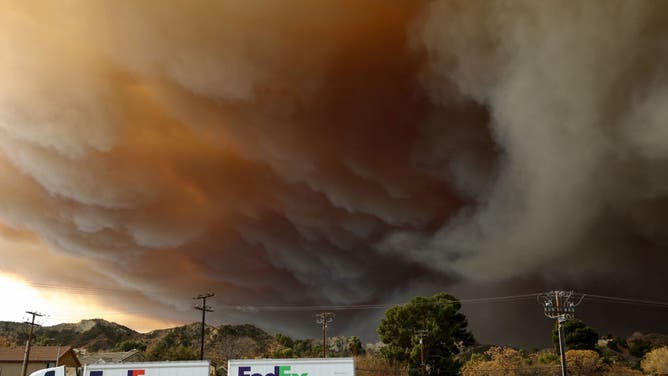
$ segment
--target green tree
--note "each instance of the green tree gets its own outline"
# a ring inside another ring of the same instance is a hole
[[[315,345],[313,341],[309,340],[301,339],[293,340],[286,336],[282,339],[278,338],[280,344],[288,348],[292,349],[292,357],[317,357],[321,356],[322,352],[321,346]]]
[[[611,341],[607,343],[607,347],[614,351],[618,352],[622,352],[624,349],[628,349],[629,347],[627,342],[624,338],[616,337],[611,340]]]
[[[537,359],[539,363],[544,364],[559,364],[560,360],[560,356],[557,354],[550,352],[545,352],[537,355]]]
[[[598,341],[599,335],[595,330],[581,321],[576,319],[566,320],[563,324],[565,337],[564,340],[567,350],[596,350],[596,346]],[[552,337],[556,352],[559,354],[559,341],[557,325],[556,324],[552,332]]]
[[[147,359],[151,361],[157,361],[166,360],[167,354],[169,348],[169,344],[168,346],[165,341],[160,341],[148,350]]]
[[[294,350],[291,348],[281,348],[272,352],[271,355],[274,358],[284,359],[287,358],[293,358],[295,357]]]
[[[426,365],[427,374],[434,375],[457,375],[462,363],[453,356],[459,353],[461,348],[474,343],[473,335],[467,329],[467,321],[465,316],[459,312],[461,305],[457,299],[446,293],[440,293],[430,297],[416,297],[406,304],[389,308],[377,329],[381,340],[385,345],[381,350],[381,354],[386,358],[394,362],[405,363],[409,365],[411,374],[420,374],[421,362],[421,348],[417,334],[418,330],[426,330],[423,339],[424,357]]]
[[[283,346],[286,347],[290,348],[294,346],[294,340],[290,337],[281,333],[277,333],[275,337],[276,341]]]
[[[199,353],[194,349],[190,347],[184,345],[180,345],[175,347],[170,348],[167,350],[165,360],[175,361],[180,360],[194,360],[199,358]]]
[[[352,336],[348,341],[348,349],[351,355],[356,357],[357,356],[361,355],[365,352],[364,351],[362,344],[359,338],[355,336]]]
[[[640,358],[652,350],[652,343],[648,341],[641,339],[633,339],[629,341],[629,351],[632,356]]]
[[[147,355],[149,360],[154,361],[163,361],[168,360],[172,361],[181,360],[193,360],[199,358],[199,352],[189,346],[183,345],[172,346],[167,344],[165,341],[161,341],[150,350]]]
[[[130,351],[134,349],[141,351],[145,351],[147,347],[147,345],[143,343],[135,341],[123,341],[115,346],[113,349],[115,351],[120,351],[125,352]]]

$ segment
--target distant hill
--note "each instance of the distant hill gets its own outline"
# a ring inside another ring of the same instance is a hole
[[[27,340],[28,334],[27,326],[25,324],[13,322],[8,322],[0,321],[0,337],[2,337],[6,340],[8,345],[14,345],[23,344]]]
[[[199,359],[201,328],[200,323],[193,323],[173,328],[156,330],[146,333],[140,333],[121,325],[100,319],[91,319],[77,323],[35,328],[33,340],[34,345],[53,345],[72,346],[81,352],[90,353],[105,351],[127,351],[136,349],[144,351],[146,360],[182,360]],[[281,334],[273,336],[261,329],[250,324],[236,325],[207,326],[205,332],[205,358],[213,360],[218,365],[224,365],[228,359],[266,357],[319,357],[322,353],[321,340],[307,339],[293,339]],[[28,334],[28,325],[14,322],[0,322],[0,345],[22,345],[26,342]],[[329,337],[328,342],[329,356],[350,356],[349,344],[351,337]]]
[[[221,363],[228,359],[244,357],[256,357],[268,354],[271,346],[275,341],[274,337],[254,326],[246,324],[247,325],[223,325],[219,327],[207,326],[205,333],[205,357]],[[197,322],[183,326],[169,329],[153,331],[142,336],[141,340],[147,345],[147,353],[152,360],[164,359],[179,360],[199,357],[201,326]]]
[[[141,334],[124,326],[115,323],[100,319],[93,319],[91,320],[84,320],[75,324],[63,324],[47,327],[37,327],[34,332],[33,343],[36,345],[65,345],[72,346],[76,348],[83,348],[93,352],[112,348],[121,342],[139,338]],[[0,336],[7,338],[12,343],[18,345],[22,345],[27,341],[28,333],[28,329],[27,325],[21,323],[7,322],[0,322]]]
[[[33,340],[34,345],[68,345],[89,353],[101,351],[126,351],[135,348],[145,351],[149,360],[182,360],[199,358],[201,327],[199,322],[173,328],[157,330],[143,334],[121,325],[101,319],[91,319],[77,323],[35,328]],[[275,345],[276,339],[258,327],[248,325],[223,325],[219,327],[207,326],[205,333],[206,358],[214,360],[222,364],[229,358],[254,357],[268,354]],[[4,337],[10,345],[24,345],[28,336],[28,326],[22,323],[8,322],[0,322],[0,337]]]
[[[84,320],[77,324],[62,324],[41,329],[38,333],[43,340],[46,338],[53,338],[60,342],[61,341],[76,348],[84,347],[92,351],[96,351],[113,348],[117,343],[139,337],[141,334],[127,327],[100,319]]]

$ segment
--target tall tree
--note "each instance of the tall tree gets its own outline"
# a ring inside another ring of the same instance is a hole
[[[391,361],[409,364],[411,375],[419,375],[421,371],[421,359],[424,358],[425,366],[425,374],[434,375],[457,375],[462,363],[452,357],[459,353],[461,348],[474,343],[473,335],[467,329],[467,321],[465,316],[459,312],[461,305],[457,299],[446,293],[440,293],[430,297],[416,297],[406,304],[389,308],[377,329],[381,340],[385,345],[381,350],[381,354]],[[423,346],[419,344],[422,336]]]
[[[564,332],[565,336],[564,340],[567,350],[596,350],[597,343],[600,335],[591,327],[579,320],[575,319],[571,319],[564,323]],[[552,332],[552,338],[557,353],[561,353],[559,351],[558,332],[556,324]]]
[[[358,337],[354,336],[348,340],[348,349],[351,355],[354,356],[358,356],[363,354],[364,350],[361,341]]]

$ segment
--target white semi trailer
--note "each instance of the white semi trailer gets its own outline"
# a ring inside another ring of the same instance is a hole
[[[60,367],[55,367],[43,369],[38,370],[31,373],[30,376],[64,376],[66,375],[65,366],[58,366]]]
[[[213,376],[215,371],[207,359],[202,361],[158,361],[152,362],[130,363],[96,364],[89,364],[84,367],[82,376]]]
[[[215,376],[215,370],[207,359],[202,361],[158,361],[152,362],[130,363],[90,364],[84,366],[82,376]],[[30,376],[66,376],[66,371],[64,366],[44,369],[33,372]]]
[[[355,376],[354,362],[353,358],[319,358],[317,359],[255,359],[233,360],[228,360],[228,376]]]

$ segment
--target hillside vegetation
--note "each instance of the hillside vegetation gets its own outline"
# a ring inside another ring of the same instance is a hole
[[[127,351],[135,349],[144,351],[148,360],[186,360],[199,358],[201,327],[199,322],[173,328],[156,330],[148,333],[140,333],[121,325],[100,319],[84,320],[75,324],[61,324],[49,327],[36,327],[33,336],[33,345],[54,345],[70,346],[90,353],[102,351]],[[228,359],[262,357],[318,357],[322,352],[322,345],[317,341],[308,339],[304,340],[296,340],[281,334],[274,336],[252,325],[235,325],[207,326],[205,332],[205,357],[223,365]],[[22,345],[28,340],[28,325],[11,322],[0,322],[0,346],[13,346]],[[329,354],[335,356],[352,354],[346,337],[333,337],[329,339],[330,349]],[[361,352],[361,343],[355,338],[352,351]]]
[[[144,350],[146,360],[187,360],[199,358],[201,327],[198,322],[173,328],[157,330],[147,333],[140,333],[121,325],[100,319],[92,319],[77,323],[35,328],[33,341],[34,345],[52,345],[71,346],[83,352]],[[608,335],[593,343],[588,336],[567,336],[567,344],[571,346],[566,354],[571,375],[632,375],[668,373],[668,335],[635,333],[626,339]],[[228,359],[269,357],[276,358],[309,357],[321,357],[323,348],[320,340],[308,339],[294,339],[282,334],[271,335],[260,328],[248,324],[236,325],[207,326],[205,332],[205,357],[218,365],[224,365]],[[463,349],[455,358],[455,362],[463,366],[458,374],[465,376],[476,376],[484,373],[491,376],[512,374],[550,376],[559,372],[559,356],[555,348],[531,351],[476,344]],[[419,369],[407,362],[394,362],[383,356],[380,345],[363,345],[357,337],[329,337],[327,345],[328,355],[332,357],[345,356],[357,356],[357,374],[361,376],[400,375],[418,373]],[[23,345],[27,339],[28,325],[11,322],[0,322],[0,347]],[[580,345],[587,344],[587,348],[578,349],[577,340]]]

